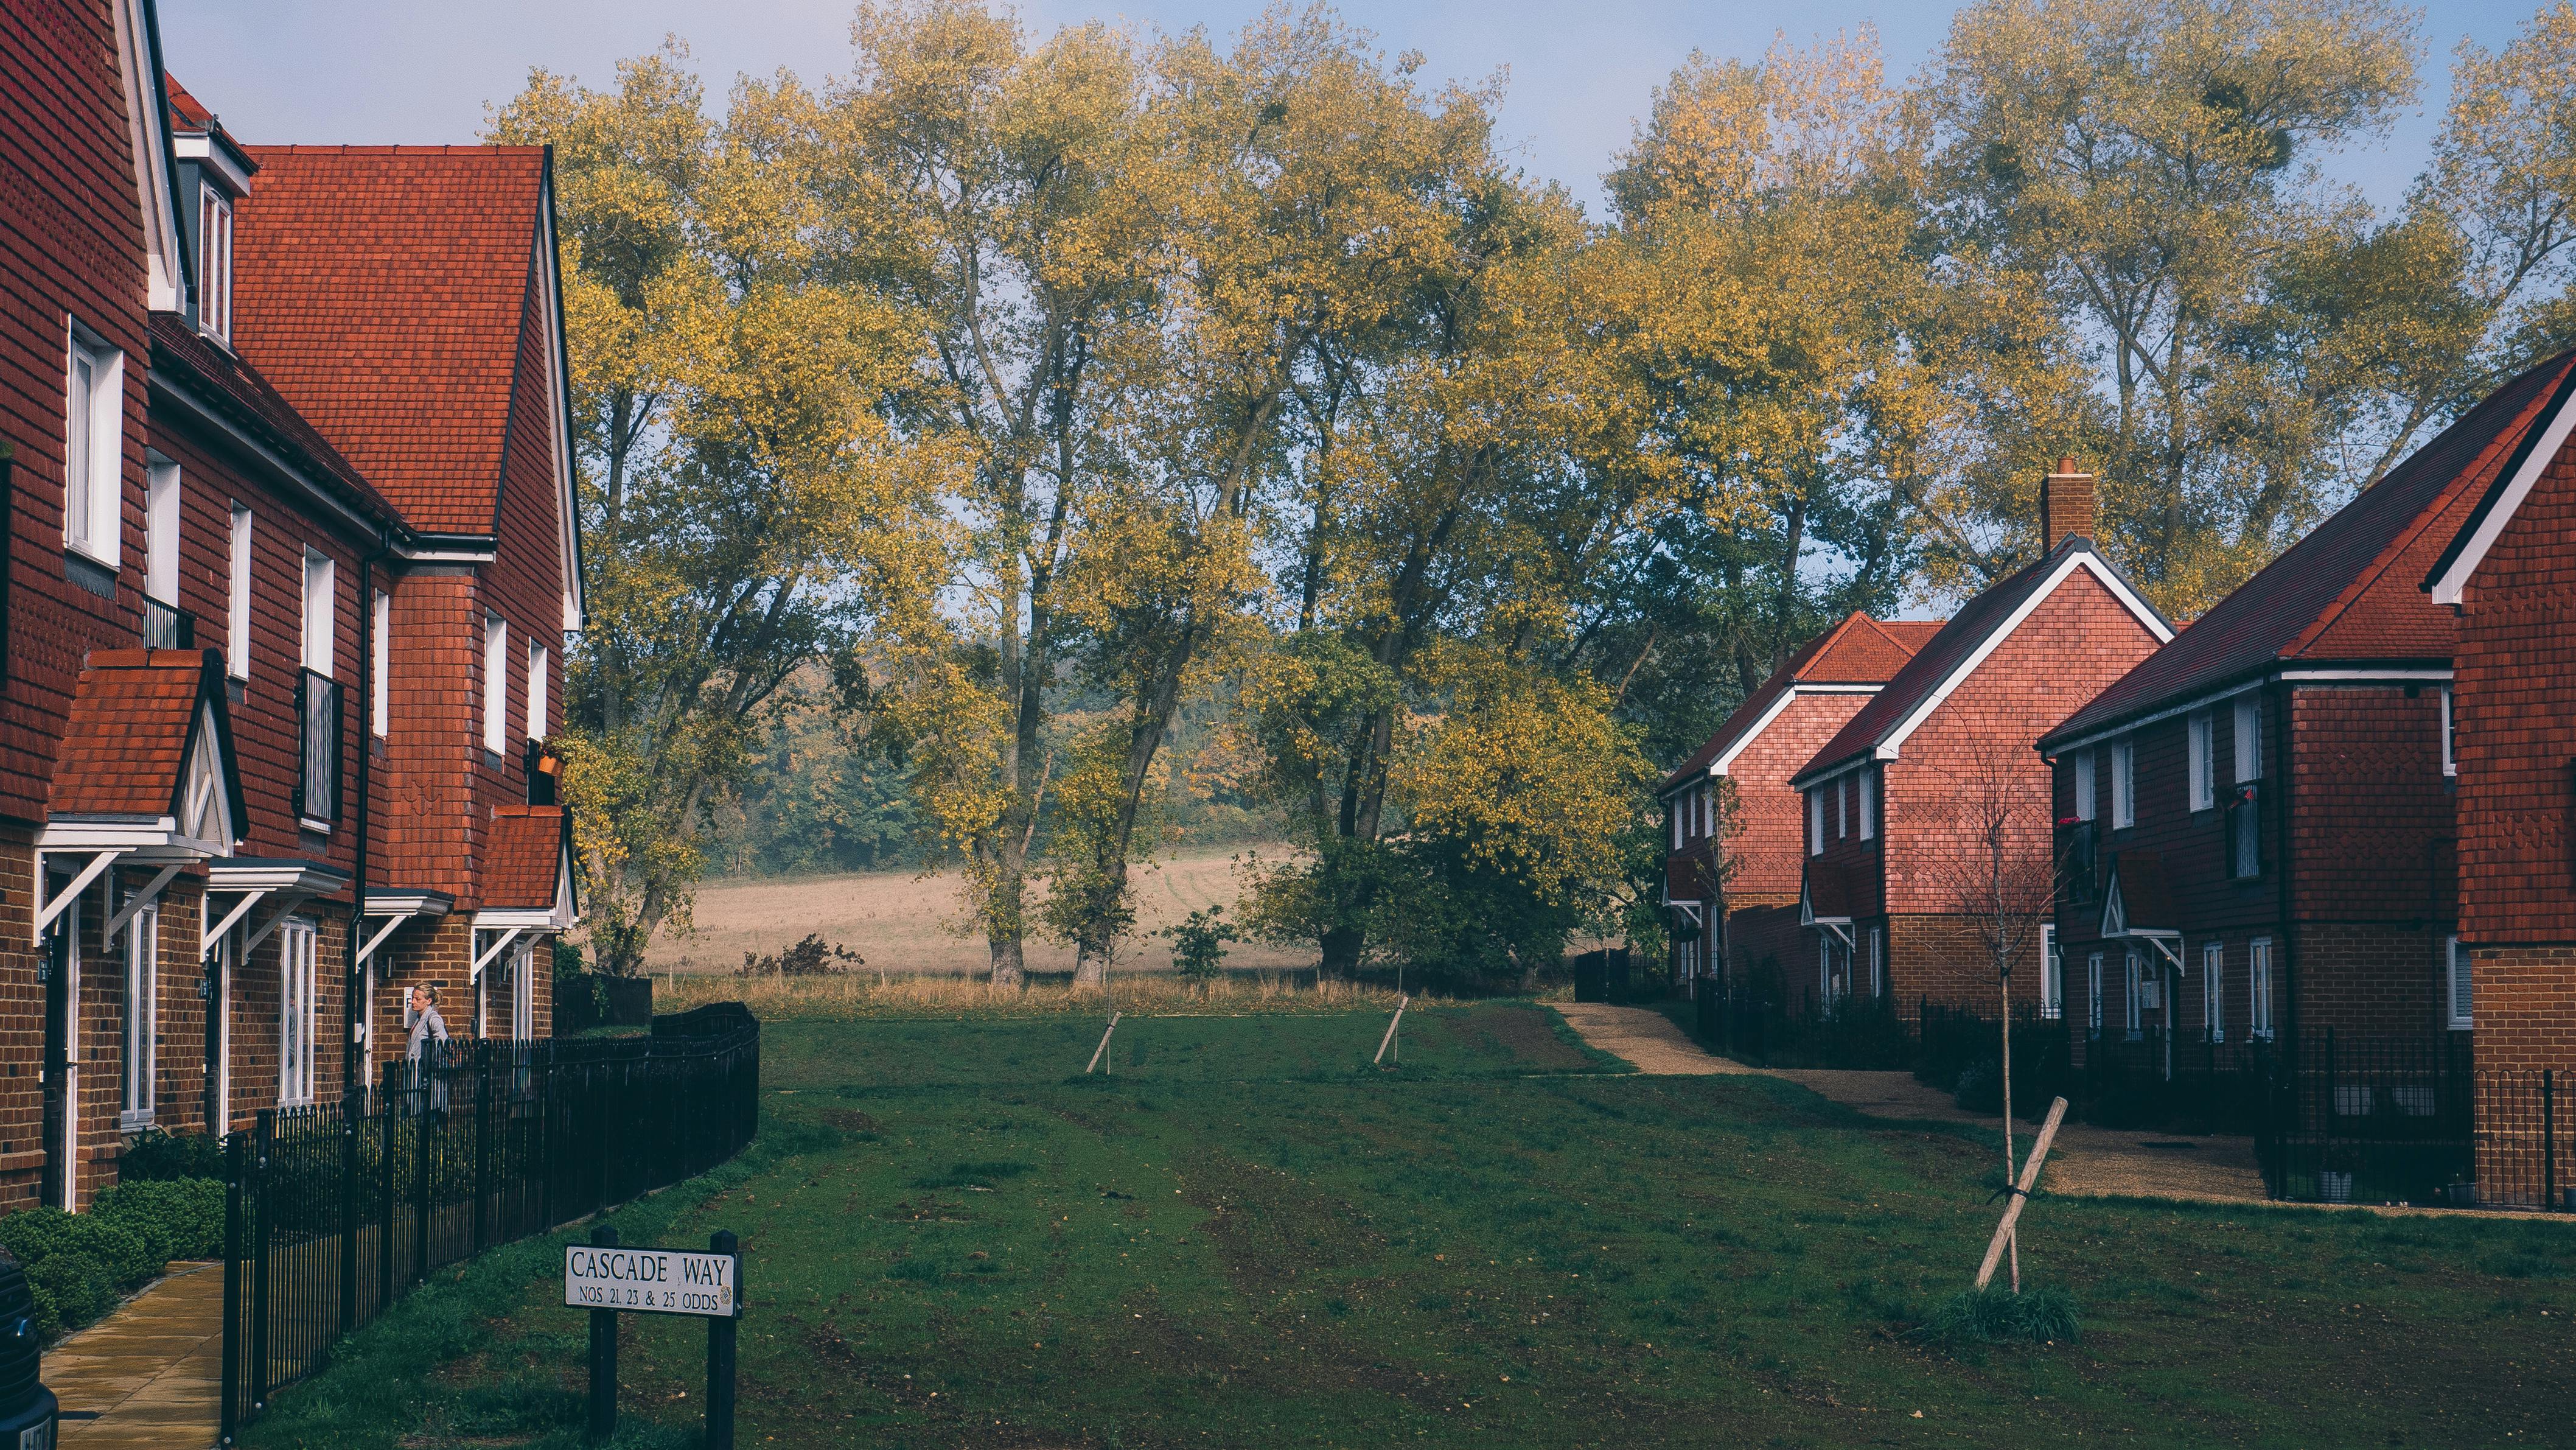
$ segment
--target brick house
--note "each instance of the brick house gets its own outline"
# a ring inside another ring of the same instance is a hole
[[[1800,914],[1811,970],[1791,973],[1792,999],[1826,1008],[1857,997],[1887,1002],[1909,1018],[1921,1000],[1986,1009],[1998,991],[1960,900],[1960,874],[1973,855],[1962,815],[1964,793],[1981,777],[2003,787],[2017,870],[2045,872],[2048,863],[2047,768],[2029,749],[2039,736],[2174,636],[2174,630],[2093,546],[2093,479],[2063,463],[2042,488],[2043,537],[2055,541],[2042,557],[1968,600],[1790,779],[1805,808]],[[2045,971],[2045,948],[2034,948],[2033,970],[2016,973],[2015,993],[2053,1011],[2060,999]]]
[[[2454,1010],[2475,1024],[2478,1105],[2477,1179],[2491,1198],[2507,1184],[2538,1182],[2536,1133],[2503,1138],[2494,1127],[2516,1120],[2529,1129],[2538,1076],[2576,1077],[2576,450],[2569,445],[2576,422],[2576,354],[2555,359],[2508,386],[2532,395],[2531,415],[2508,455],[2476,482],[2461,515],[2418,581],[2430,606],[2451,613],[2456,625],[2450,749],[2457,781],[2458,932],[2462,970]],[[2559,1107],[2558,1189],[2568,1183],[2566,1107]]]
[[[2170,1073],[2175,1044],[2287,1039],[2330,1028],[2348,1036],[2416,1036],[2469,1027],[2465,972],[2453,946],[2456,889],[2451,687],[2457,623],[2420,590],[2425,572],[2542,413],[2569,366],[2564,358],[2515,380],[2458,420],[2038,742],[2052,766],[2062,860],[2057,934],[2079,1017],[2075,1046],[2141,1041]]]
[[[400,592],[408,569],[481,576],[499,556],[566,600],[545,611],[501,604],[557,636],[578,605],[563,579],[572,539],[553,506],[485,528],[485,558],[400,508],[273,383],[237,292],[263,167],[180,88],[166,83],[151,8],[139,0],[47,0],[12,7],[12,43],[0,49],[0,123],[10,201],[0,221],[0,476],[9,484],[5,707],[0,709],[0,1026],[26,1071],[0,1078],[0,1209],[39,1200],[78,1209],[108,1185],[130,1134],[239,1126],[260,1107],[336,1100],[350,1070],[349,969],[359,886],[455,866],[385,832],[384,737],[363,720],[480,741],[483,627],[441,668],[427,621],[414,629],[416,703],[386,698],[383,605],[363,607],[369,588]],[[506,770],[490,782],[423,784],[420,814],[477,820],[469,852],[542,836],[553,870],[518,843],[492,885],[469,884],[464,906],[560,931],[571,910],[561,811],[531,804],[523,780]],[[486,370],[562,375],[559,328],[535,344],[477,336]],[[513,428],[539,451],[562,447],[560,402],[535,417],[470,415],[471,427]],[[518,696],[538,701],[528,735],[550,732],[548,674]],[[542,288],[550,300],[554,262],[545,223],[521,216],[528,233],[547,237]],[[543,998],[507,1028],[545,1028]],[[522,528],[541,537],[493,548],[492,534]],[[366,238],[341,230],[334,245],[363,251]]]
[[[1801,801],[1788,781],[1939,628],[1937,623],[1877,620],[1857,611],[1833,628],[1800,645],[1658,788],[1669,824],[1664,901],[1673,922],[1673,979],[1688,985],[1706,976],[1727,988],[1777,976],[1783,963],[1799,955]],[[1721,890],[1713,889],[1722,865],[1732,865]]]

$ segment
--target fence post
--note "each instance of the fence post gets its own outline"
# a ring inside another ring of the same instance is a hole
[[[493,1078],[490,1043],[478,1044],[479,1071],[477,1089],[476,1152],[474,1187],[473,1240],[475,1251],[480,1252],[490,1244],[487,1203],[490,1190],[490,1144],[491,1122],[490,1103]]]
[[[2542,1202],[2545,1210],[2556,1210],[2560,1208],[2555,1178],[2554,1069],[2544,1068],[2541,1075],[2541,1094],[2543,1129],[2543,1187]]]
[[[220,1443],[230,1445],[232,1432],[240,1423],[240,1377],[242,1313],[242,1260],[245,1249],[243,1192],[246,1167],[246,1142],[242,1135],[235,1133],[225,1135],[226,1177],[226,1215],[224,1251]]]
[[[267,1199],[266,1171],[273,1140],[274,1109],[258,1112],[251,1161],[252,1263],[253,1268],[250,1331],[250,1414],[255,1416],[263,1407],[267,1385],[267,1355],[269,1283],[270,1215]]]
[[[424,1282],[430,1270],[430,1222],[431,1140],[435,1125],[433,1104],[436,1100],[434,1085],[440,1065],[434,1061],[438,1049],[432,1044],[424,1056],[415,1120],[414,1203],[414,1247],[413,1284]]]
[[[379,1253],[380,1311],[392,1302],[396,1292],[395,1207],[397,1196],[396,1167],[397,1153],[395,1133],[397,1090],[389,1088],[380,1093],[380,1106],[377,1114],[380,1155]],[[397,1067],[389,1061],[382,1070],[386,1081],[390,1082]]]
[[[587,1425],[588,1437],[595,1441],[610,1439],[615,1434],[617,1414],[618,1311],[614,1309],[592,1309],[589,1314],[589,1395]],[[613,1247],[619,1244],[619,1233],[613,1226],[595,1226],[590,1239],[594,1246]]]
[[[744,1283],[740,1268],[737,1238],[731,1231],[720,1230],[711,1235],[710,1250],[716,1254],[735,1257],[732,1276],[735,1292],[735,1316],[709,1317],[708,1380],[704,1443],[707,1450],[734,1450],[737,1331],[739,1314],[743,1312]]]
[[[337,1227],[340,1241],[337,1333],[346,1333],[356,1328],[358,1275],[357,1232],[358,1131],[354,1095],[344,1090],[341,1105],[341,1143]],[[355,1043],[344,1050],[356,1051]]]

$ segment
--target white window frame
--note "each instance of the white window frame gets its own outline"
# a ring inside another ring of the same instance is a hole
[[[1820,856],[1825,848],[1823,800],[1820,787],[1808,790],[1809,838],[1810,856]]]
[[[144,593],[151,598],[174,608],[178,606],[180,568],[178,554],[181,506],[181,468],[176,462],[149,450],[146,455],[146,512]]]
[[[1865,768],[1858,776],[1858,833],[1861,840],[1872,840],[1876,834],[1876,772]]]
[[[2239,784],[2260,780],[2262,773],[2260,699],[2249,693],[2238,697],[2234,703],[2232,717],[2234,780]]]
[[[2136,821],[2136,798],[2134,774],[2135,746],[2132,739],[2122,739],[2111,746],[2112,785],[2112,830],[2133,828]]]
[[[1684,813],[1687,803],[1687,797],[1675,799],[1671,804],[1670,824],[1671,830],[1671,850],[1678,851],[1683,848],[1685,837],[1685,822]]]
[[[2474,1026],[2474,981],[2472,953],[2463,946],[2457,935],[2446,937],[2445,1020],[2451,1030],[2471,1030]]]
[[[68,323],[65,386],[64,546],[112,570],[120,565],[124,354],[76,322]]]
[[[2253,939],[2249,944],[2249,1038],[2269,1040],[2273,1035],[2271,1004],[2271,981],[2273,958],[2273,942],[2269,937]]]
[[[2190,714],[2187,724],[2188,753],[2189,809],[2194,812],[2213,809],[2216,804],[2214,746],[2214,711],[2203,710]]]
[[[548,702],[547,672],[550,659],[549,651],[543,643],[532,640],[527,647],[527,665],[528,677],[524,707],[526,736],[530,741],[545,739]]]
[[[506,622],[497,614],[487,614],[484,660],[484,698],[483,745],[493,755],[505,755],[507,748],[507,681],[509,676],[508,633]]]
[[[2104,1026],[2104,990],[2103,986],[2105,955],[2099,951],[2088,955],[2088,1030],[2090,1035],[2099,1038]]]
[[[233,213],[231,200],[211,184],[201,184],[199,271],[199,330],[229,348],[232,305]]]
[[[2204,945],[2202,955],[2204,1014],[2204,1028],[2208,1040],[2217,1044],[2225,1041],[2223,993],[2225,951],[2223,941],[2211,941]]]
[[[119,1132],[134,1132],[154,1123],[157,1076],[159,962],[158,957],[159,908],[156,903],[139,909],[127,924],[125,991],[123,1092],[119,1117]]]
[[[510,988],[511,1040],[516,1041],[533,1040],[534,972],[534,941],[524,938],[516,948],[510,962]]]
[[[2125,1013],[2124,1030],[2132,1040],[2143,1035],[2146,983],[2141,953],[2134,946],[2124,952]]]
[[[389,733],[389,697],[391,638],[391,596],[386,590],[376,590],[371,605],[373,613],[370,668],[370,729],[375,738],[385,738]]]
[[[300,918],[289,921],[279,928],[280,1034],[278,1099],[279,1106],[302,1106],[314,1102],[315,1057],[319,1044],[315,959],[318,934],[314,924]]]
[[[252,510],[236,502],[231,506],[228,548],[227,622],[227,669],[232,678],[247,681],[250,671],[252,616],[251,600],[255,518]]]
[[[2097,818],[2097,786],[2095,753],[2090,747],[2073,753],[2073,805],[2075,817],[2080,821],[2091,822]]]
[[[1834,783],[1835,797],[1835,839],[1848,839],[1851,835],[1849,817],[1850,777],[1837,777]]]
[[[216,1015],[215,1121],[209,1130],[219,1137],[231,1130],[232,1003],[235,991],[237,930],[226,933],[218,943],[215,954],[218,988],[210,1008]]]
[[[2043,1019],[2062,1020],[2064,1003],[2063,962],[2058,939],[2058,928],[2053,923],[2043,923],[2041,927],[2041,947],[2042,959],[2040,1015]]]
[[[2456,777],[2454,698],[2453,687],[2446,683],[2440,690],[2440,725],[2442,770],[2445,777]]]
[[[302,602],[301,655],[303,667],[326,678],[334,678],[336,646],[336,563],[328,556],[309,547],[302,552],[300,594]]]

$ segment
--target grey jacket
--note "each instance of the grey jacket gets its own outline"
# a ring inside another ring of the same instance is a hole
[[[449,1041],[449,1034],[442,1018],[434,1005],[416,1012],[406,1006],[404,1023],[408,1029],[407,1058],[416,1062],[423,1058],[426,1043],[433,1039],[441,1043]]]

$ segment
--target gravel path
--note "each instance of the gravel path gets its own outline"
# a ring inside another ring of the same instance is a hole
[[[1708,1054],[1662,1014],[1652,1010],[1596,1003],[1561,1002],[1549,1004],[1591,1046],[1626,1060],[1644,1075],[1701,1075],[1752,1074],[1756,1070],[1729,1058]]]

